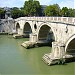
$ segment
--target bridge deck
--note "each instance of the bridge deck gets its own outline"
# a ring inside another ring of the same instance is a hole
[[[37,21],[52,22],[56,22],[69,24],[74,25],[75,25],[75,18],[71,17],[22,17],[15,19],[15,21],[23,20],[27,20],[31,21],[29,20],[34,21],[32,20]]]

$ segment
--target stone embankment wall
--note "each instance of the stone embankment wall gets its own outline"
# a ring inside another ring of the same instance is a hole
[[[14,19],[10,18],[7,19],[0,19],[0,32],[11,33],[13,32],[14,28],[14,22],[15,24]]]

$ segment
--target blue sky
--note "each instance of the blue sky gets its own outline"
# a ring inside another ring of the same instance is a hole
[[[61,8],[67,6],[65,7],[71,8],[75,8],[75,0],[37,0],[39,1],[41,5],[45,5],[56,4],[56,3],[59,4],[59,5]],[[0,0],[0,7],[23,7],[24,3],[26,0]]]

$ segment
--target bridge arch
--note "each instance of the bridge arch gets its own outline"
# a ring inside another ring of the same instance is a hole
[[[72,55],[75,54],[75,33],[74,35],[70,37],[65,46],[65,52]]]
[[[20,29],[20,24],[18,23],[16,23],[16,28],[15,26],[16,30],[16,33],[18,33],[18,29]]]
[[[42,24],[41,24],[38,30],[38,41],[46,41],[51,42],[55,40],[55,35],[53,30],[51,26],[52,25],[46,24],[48,23],[44,23]]]
[[[29,35],[32,31],[30,24],[27,22],[26,21],[23,27],[23,34],[27,36],[29,36]]]

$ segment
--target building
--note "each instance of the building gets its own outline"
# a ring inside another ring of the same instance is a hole
[[[42,16],[46,16],[45,15],[44,11],[47,5],[41,5],[42,9]]]
[[[6,20],[9,16],[11,19],[11,8],[7,7],[2,8],[6,11],[5,14],[5,18]]]

